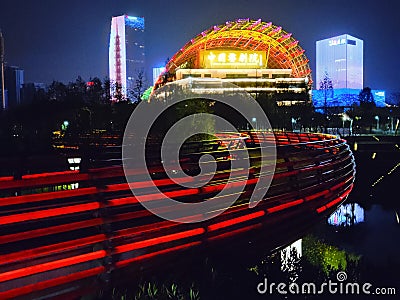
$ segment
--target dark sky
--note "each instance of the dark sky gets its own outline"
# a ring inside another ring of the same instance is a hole
[[[145,17],[146,35],[146,62],[149,68],[161,65],[190,39],[202,31],[214,25],[239,18],[261,19],[283,27],[288,32],[293,33],[293,37],[299,41],[309,59],[313,71],[315,67],[315,44],[316,40],[347,33],[364,40],[364,85],[375,89],[400,90],[399,72],[400,68],[400,0],[337,0],[331,1],[317,0],[240,0],[186,1],[164,0],[70,0],[66,1],[54,0],[0,0],[0,27],[5,37],[7,64],[22,67],[25,71],[25,82],[40,82],[49,83],[53,80],[66,82],[74,81],[79,74],[85,79],[96,76],[104,79],[108,71],[108,43],[111,17],[123,14]]]

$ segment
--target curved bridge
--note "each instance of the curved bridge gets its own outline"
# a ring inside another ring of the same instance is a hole
[[[21,296],[38,297],[52,293],[61,294],[82,293],[82,289],[88,289],[108,281],[113,274],[124,267],[145,264],[155,258],[231,237],[235,239],[257,229],[273,230],[297,215],[303,215],[309,218],[320,218],[331,214],[346,198],[352,189],[355,173],[355,165],[353,155],[345,141],[335,136],[318,134],[276,133],[277,157],[276,169],[270,189],[259,205],[251,209],[247,205],[245,192],[238,202],[217,217],[200,223],[184,224],[162,220],[144,209],[130,191],[121,166],[91,169],[86,172],[72,171],[25,175],[19,181],[10,176],[0,178],[0,283],[0,299],[6,299]],[[152,172],[159,175],[154,181],[156,185],[163,188],[165,194],[178,200],[193,197],[204,199],[225,186],[224,181],[216,177],[207,186],[191,191],[190,195],[164,176],[162,169],[154,165]],[[245,143],[256,147],[258,142],[249,132]],[[244,179],[249,192],[256,180],[249,177]],[[145,193],[149,182],[134,182]],[[149,194],[149,201],[158,201]],[[65,190],[68,186],[76,189]]]

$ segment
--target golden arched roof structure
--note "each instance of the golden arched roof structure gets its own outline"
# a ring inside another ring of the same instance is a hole
[[[309,61],[305,55],[303,49],[299,46],[299,42],[292,37],[292,34],[285,31],[279,26],[274,25],[270,22],[267,23],[260,20],[240,19],[234,21],[228,21],[224,24],[214,26],[202,32],[187,43],[170,59],[166,66],[166,71],[173,74],[178,67],[186,68],[189,61],[195,68],[198,64],[197,59],[200,50],[224,49],[231,49],[251,51],[267,51],[267,60],[266,67],[269,69],[292,69],[292,77],[298,78],[307,76],[311,80],[311,70],[309,66]]]

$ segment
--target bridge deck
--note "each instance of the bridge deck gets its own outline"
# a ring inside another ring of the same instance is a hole
[[[277,226],[284,215],[304,214],[313,217],[329,214],[346,199],[352,188],[355,174],[354,156],[345,141],[334,136],[327,135],[282,133],[275,135],[277,147],[277,163],[271,186],[260,204],[251,210],[248,206],[248,200],[257,181],[257,168],[253,168],[250,177],[243,177],[238,170],[235,178],[239,184],[245,184],[246,188],[234,205],[216,217],[200,223],[180,223],[163,220],[144,209],[132,194],[121,166],[91,169],[86,172],[71,171],[25,175],[19,180],[7,175],[0,178],[0,271],[0,298],[4,299],[36,293],[46,294],[50,290],[63,294],[83,287],[88,282],[107,282],[110,275],[127,266],[133,266],[145,263],[153,258],[223,239],[229,236],[238,235],[267,225],[270,230]],[[165,170],[153,165],[154,174],[159,175],[153,182],[167,195],[181,201],[205,201],[227,185],[227,173],[222,172],[206,185],[200,188],[185,189],[165,177]],[[150,182],[130,182],[146,194]],[[258,142],[250,134],[245,141],[256,150]],[[149,194],[148,201],[161,201]],[[255,155],[252,160],[258,163]],[[243,150],[238,146],[235,151]]]

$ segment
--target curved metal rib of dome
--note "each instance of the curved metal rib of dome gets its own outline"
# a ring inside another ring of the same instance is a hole
[[[224,24],[214,26],[202,32],[187,43],[171,58],[166,67],[167,72],[174,73],[177,68],[184,67],[189,63],[198,66],[198,54],[200,50],[223,49],[252,50],[250,51],[267,51],[267,68],[274,69],[292,69],[292,77],[304,77],[308,76],[311,82],[311,72],[305,52],[299,45],[298,41],[292,37],[292,34],[285,31],[279,26],[274,25],[270,22],[264,22],[260,19],[256,20],[244,19],[239,19],[235,21],[228,21]]]

